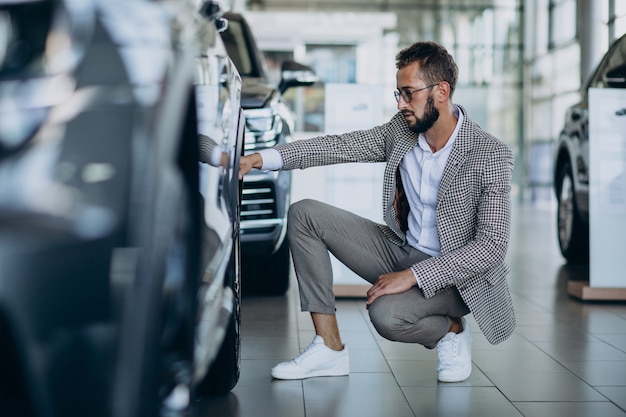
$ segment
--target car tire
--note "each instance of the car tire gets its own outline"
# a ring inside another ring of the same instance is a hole
[[[201,397],[226,394],[232,390],[238,382],[240,375],[241,353],[241,337],[240,333],[241,317],[241,286],[236,277],[240,276],[241,260],[238,238],[235,243],[235,248],[231,257],[228,284],[233,292],[234,300],[233,313],[229,320],[222,345],[217,355],[203,380],[198,383],[195,388],[195,392],[197,396]]]
[[[158,175],[162,162],[157,158],[145,157],[143,169],[152,175],[141,176],[138,187],[144,193],[135,210],[142,215],[142,220],[132,226],[131,234],[136,236],[137,243],[140,248],[133,282],[126,288],[125,301],[121,319],[118,353],[113,390],[113,414],[120,417],[145,417],[158,415],[166,408],[166,400],[176,385],[187,385],[190,390],[191,386],[198,288],[200,277],[200,231],[201,220],[197,166],[197,142],[191,139],[197,137],[194,97],[190,94],[187,108],[182,125],[178,163],[187,169],[181,172],[180,183],[174,181],[168,183]],[[183,283],[176,279],[176,288],[169,288],[167,274],[186,278]],[[168,198],[164,199],[163,184],[172,185]],[[169,318],[174,319],[177,326],[165,326]],[[175,316],[170,316],[167,312],[175,312]],[[157,154],[152,148],[150,154]]]
[[[582,219],[578,209],[574,185],[572,168],[569,162],[565,162],[559,169],[557,179],[557,233],[560,249],[563,256],[569,263],[585,263],[589,261],[589,230],[588,226]]]
[[[288,240],[285,238],[277,251],[272,256],[252,255],[247,257],[244,255],[242,268],[243,280],[243,295],[277,296],[285,294],[289,287],[289,282],[291,261]]]

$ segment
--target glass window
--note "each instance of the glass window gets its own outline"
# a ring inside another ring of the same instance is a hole
[[[320,79],[326,83],[356,83],[356,45],[307,45],[307,56]]]
[[[266,63],[268,70],[268,77],[274,85],[278,85],[281,79],[281,66],[283,62],[289,60],[293,60],[294,56],[293,51],[278,51],[264,50],[263,53],[265,57]]]
[[[535,49],[533,53],[534,56],[538,56],[546,52],[549,47],[549,26],[548,22],[549,18],[548,8],[542,6],[540,1],[537,7],[536,7],[534,19],[535,24],[531,26],[535,37]]]
[[[542,140],[550,138],[550,127],[552,124],[552,110],[550,101],[536,101],[531,108],[530,115],[531,125],[529,131],[530,137],[534,140]]]
[[[617,39],[624,34],[626,34],[626,1],[620,0],[616,0],[611,2],[613,6],[614,10],[609,11],[610,16],[609,19],[609,26],[612,26],[611,31],[613,38]]]
[[[576,39],[576,1],[571,0],[552,1],[549,8],[550,18],[550,47],[554,48],[574,40]]]
[[[580,84],[580,49],[579,44],[573,43],[566,47],[555,50],[552,56],[551,92],[554,94],[566,93],[579,88]]]

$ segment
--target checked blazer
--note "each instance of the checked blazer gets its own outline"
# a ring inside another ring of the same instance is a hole
[[[419,279],[424,296],[429,298],[450,286],[455,286],[472,313],[486,339],[493,344],[501,343],[510,336],[515,326],[515,314],[506,279],[508,268],[504,262],[510,236],[511,206],[511,180],[514,162],[513,154],[509,147],[471,121],[463,107],[458,106],[465,116],[445,167],[438,192],[436,207],[436,221],[442,254],[414,264],[411,268]],[[354,162],[386,162],[383,185],[383,216],[385,223],[378,226],[394,244],[406,245],[406,236],[400,229],[393,203],[396,185],[396,172],[402,159],[417,143],[418,136],[410,130],[402,114],[398,112],[390,121],[374,128],[336,135],[327,135],[276,146],[283,160],[283,169],[304,169],[309,167]]]

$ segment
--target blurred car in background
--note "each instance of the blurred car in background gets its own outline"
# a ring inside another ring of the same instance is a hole
[[[287,214],[290,203],[291,173],[287,171],[265,172],[255,170],[244,177],[242,198],[241,219],[242,266],[244,279],[243,294],[278,295],[284,294],[289,287],[290,257],[288,241],[286,236]],[[270,81],[264,56],[257,46],[253,33],[244,16],[238,13],[227,13],[225,17],[229,23],[227,29],[221,33],[225,45],[243,80],[241,104],[244,110],[246,127],[245,140],[245,153],[251,153],[291,141],[294,130],[294,114],[285,103],[282,94],[289,88],[313,85],[318,79],[312,68],[293,61],[284,61],[281,66],[281,79],[278,86]]]
[[[581,101],[567,110],[564,125],[556,144],[553,184],[557,199],[557,231],[560,250],[564,258],[569,262],[575,263],[579,262],[584,263],[589,261],[589,96],[589,88],[626,88],[626,34],[613,43],[581,90]]]
[[[0,413],[7,417],[81,416],[150,417],[186,410],[194,395],[228,392],[239,377],[239,327],[240,269],[238,164],[243,145],[243,118],[240,108],[241,80],[216,31],[225,26],[220,5],[215,1],[159,0],[0,0]],[[221,157],[215,166],[200,162],[199,136],[211,139]]]

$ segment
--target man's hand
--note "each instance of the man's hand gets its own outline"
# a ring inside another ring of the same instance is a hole
[[[259,153],[253,153],[253,154],[242,156],[240,160],[239,175],[240,180],[254,168],[261,169],[263,164],[263,159]]]
[[[392,294],[399,294],[407,291],[417,284],[414,274],[409,268],[402,271],[385,274],[380,275],[377,280],[367,293],[367,300],[366,305],[367,307],[374,302],[374,300],[383,295]]]

